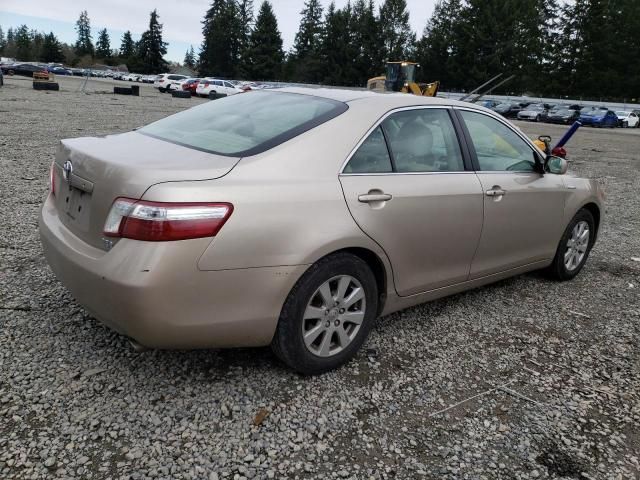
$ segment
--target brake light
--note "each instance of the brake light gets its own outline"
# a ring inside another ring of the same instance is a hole
[[[55,195],[55,162],[52,162],[50,169],[50,178],[49,176],[50,183],[49,188],[50,186],[50,191],[52,195]]]
[[[233,205],[228,203],[171,203],[143,201],[124,198],[117,198],[114,202],[106,220],[103,233],[107,236],[127,238],[148,241],[171,241],[216,236],[233,211]]]

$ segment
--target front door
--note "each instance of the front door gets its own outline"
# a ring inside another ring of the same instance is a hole
[[[355,220],[362,230],[383,248],[392,264],[395,286],[399,295],[406,296],[466,281],[468,277],[471,261],[479,241],[482,225],[483,194],[479,180],[473,171],[466,169],[448,108],[419,108],[399,111],[390,115],[372,131],[349,160],[340,177],[347,204]]]
[[[528,142],[506,124],[488,115],[464,110],[458,110],[467,130],[473,152],[475,166],[484,194],[484,222],[481,240],[471,267],[471,279],[477,278],[539,261],[553,258],[563,230],[563,206],[567,191],[561,176],[540,173],[535,156],[541,157]]]

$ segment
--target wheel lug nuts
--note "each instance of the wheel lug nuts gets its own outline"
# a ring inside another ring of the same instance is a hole
[[[334,324],[336,327],[339,326],[340,322],[340,320],[335,320],[335,323]]]
[[[325,327],[328,327],[326,328],[330,327],[330,321],[328,321],[325,323]]]
[[[344,307],[343,309],[342,307],[339,311],[340,314],[343,314],[345,311]]]

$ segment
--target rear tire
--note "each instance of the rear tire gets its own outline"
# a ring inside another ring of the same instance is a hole
[[[346,253],[336,253],[322,259],[310,267],[298,281],[286,299],[271,346],[275,355],[291,368],[305,375],[321,374],[343,365],[353,357],[364,342],[375,322],[378,308],[378,295],[376,279],[368,265],[359,257]]]
[[[560,241],[556,254],[552,263],[547,269],[548,275],[552,278],[561,281],[565,281],[573,279],[583,268],[589,256],[595,240],[595,222],[592,214],[587,209],[581,209],[574,217],[567,227]],[[586,239],[581,239],[581,235],[585,235],[584,230],[585,226],[588,230],[586,233]]]

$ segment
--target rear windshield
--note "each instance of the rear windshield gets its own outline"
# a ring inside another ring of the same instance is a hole
[[[329,120],[346,111],[348,107],[345,103],[318,97],[293,93],[256,91],[238,94],[213,101],[173,115],[142,128],[138,132],[156,138],[207,152],[229,156],[248,156],[263,152]]]

